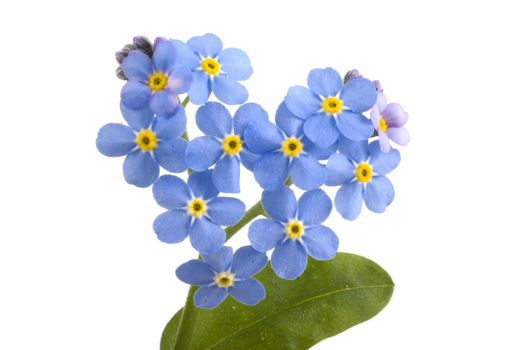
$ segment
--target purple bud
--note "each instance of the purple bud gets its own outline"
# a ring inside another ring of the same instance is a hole
[[[133,38],[133,44],[135,48],[136,49],[141,51],[148,55],[150,57],[152,57],[153,51],[152,45],[149,39],[148,39],[144,36],[137,36]]]
[[[373,81],[373,82],[375,86],[377,91],[379,92],[383,92],[383,89],[380,82],[378,81],[380,80],[377,80]]]
[[[128,80],[123,71],[122,67],[120,66],[118,66],[116,70],[116,75],[119,79],[124,80]]]
[[[346,84],[351,80],[357,78],[362,77],[362,76],[357,69],[352,69],[347,72],[344,78],[344,84]]]

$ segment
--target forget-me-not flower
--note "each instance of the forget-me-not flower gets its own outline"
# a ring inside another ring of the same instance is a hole
[[[371,121],[378,134],[381,151],[387,153],[391,150],[390,141],[391,140],[397,144],[404,146],[408,144],[411,139],[407,130],[404,126],[409,118],[408,114],[404,110],[402,106],[396,103],[387,103],[387,100],[383,92],[378,92],[378,98],[376,103],[372,108],[370,112]]]

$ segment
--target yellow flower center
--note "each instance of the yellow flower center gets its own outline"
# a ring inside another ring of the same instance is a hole
[[[234,281],[234,275],[228,272],[220,272],[222,273],[217,273],[214,278],[214,280],[217,286],[224,288],[228,287],[233,285]]]
[[[324,112],[327,114],[333,115],[337,114],[342,110],[343,106],[343,101],[338,98],[330,96],[330,97],[325,98],[322,103],[322,107]]]
[[[140,131],[137,135],[136,140],[137,145],[141,150],[145,152],[150,151],[156,148],[157,144],[157,138],[155,134],[151,130],[145,129]]]
[[[373,172],[371,167],[368,163],[364,162],[361,162],[357,167],[355,171],[355,175],[357,180],[362,183],[365,183],[371,180]]]
[[[190,216],[197,217],[199,218],[206,214],[206,204],[203,200],[199,198],[195,198],[188,203],[187,207],[187,211]]]
[[[224,138],[222,145],[223,149],[223,150],[226,154],[230,155],[234,155],[240,152],[242,148],[242,144],[241,140],[238,136],[234,135],[230,135]]]
[[[379,125],[378,127],[380,131],[385,132],[387,131],[388,127],[386,122],[383,117],[384,116],[380,116]]]
[[[290,220],[286,225],[285,230],[287,237],[291,239],[297,239],[301,237],[304,231],[303,225],[300,221],[296,220]]]
[[[299,155],[302,151],[303,146],[300,140],[296,138],[292,137],[285,139],[282,143],[282,147],[281,149],[284,154],[289,157],[295,157]]]
[[[164,73],[160,72],[156,72],[152,74],[151,74],[148,82],[149,86],[152,91],[158,91],[162,90],[166,87],[167,83],[167,77]]]
[[[220,65],[215,59],[208,57],[210,58],[203,59],[201,62],[201,66],[202,70],[208,74],[213,76],[219,74],[220,70]]]

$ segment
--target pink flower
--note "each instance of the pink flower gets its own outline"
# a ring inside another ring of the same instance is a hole
[[[381,152],[388,153],[390,150],[390,140],[400,145],[405,146],[409,143],[410,139],[408,131],[403,127],[409,118],[408,114],[404,111],[402,106],[396,103],[391,103],[387,104],[386,96],[382,92],[378,92],[378,97],[376,103],[371,110],[370,114],[372,123],[378,134]]]

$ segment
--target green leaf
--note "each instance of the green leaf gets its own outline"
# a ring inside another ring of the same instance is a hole
[[[346,253],[338,253],[335,259],[329,261],[321,262],[310,259],[306,272],[296,281],[288,281],[278,278],[269,266],[255,277],[265,285],[268,297],[255,307],[244,306],[230,297],[218,307],[212,310],[197,309],[196,321],[189,349],[211,349],[218,350],[307,349],[324,339],[335,335],[376,315],[386,306],[392,295],[394,285],[389,275],[377,264],[363,257]],[[173,350],[176,333],[182,309],[168,323],[162,335],[161,350]]]

